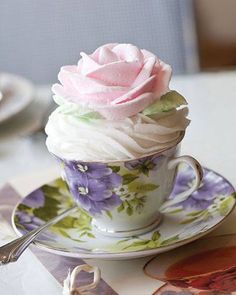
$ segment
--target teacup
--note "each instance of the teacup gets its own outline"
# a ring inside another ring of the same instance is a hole
[[[185,200],[199,187],[203,176],[203,172],[200,163],[190,156],[179,156],[180,143],[175,146],[156,153],[150,154],[133,160],[88,162],[80,161],[70,161],[63,159],[59,160],[63,162],[64,172],[64,176],[69,186],[71,192],[74,198],[80,207],[89,213],[93,218],[92,225],[101,233],[115,237],[127,237],[145,233],[156,227],[161,220],[161,215],[160,211]],[[175,180],[178,165],[183,162],[192,167],[196,175],[195,182],[191,188],[187,191],[178,195],[172,200],[167,200],[172,190]]]

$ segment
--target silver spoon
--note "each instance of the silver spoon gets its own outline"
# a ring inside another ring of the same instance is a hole
[[[21,255],[35,239],[40,233],[52,225],[56,223],[71,213],[72,213],[78,209],[78,205],[74,205],[74,206],[58,215],[44,224],[37,228],[29,232],[21,237],[14,240],[1,247],[0,248],[0,265],[3,264],[8,264],[8,263],[17,261],[18,259]],[[86,249],[80,249],[84,251]]]

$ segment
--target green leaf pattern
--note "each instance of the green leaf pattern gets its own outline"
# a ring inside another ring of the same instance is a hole
[[[103,116],[98,112],[96,112],[88,108],[81,105],[76,104],[72,102],[64,102],[66,101],[62,98],[55,95],[53,98],[54,98],[54,101],[60,106],[53,112],[56,113],[60,113],[65,115],[69,115],[73,116],[73,118],[87,121],[97,119],[103,119]]]
[[[115,193],[121,197],[122,203],[115,209],[119,213],[124,213],[128,216],[132,216],[135,213],[141,214],[146,202],[148,193],[154,191],[158,189],[159,185],[148,182],[149,178],[148,177],[148,173],[143,175],[144,179],[140,180],[140,171],[136,170],[131,171],[123,167],[117,166],[109,166],[116,174],[118,171],[122,178],[122,185],[114,190],[114,194]],[[150,167],[151,170],[154,167]],[[108,212],[105,213],[108,214]]]
[[[211,218],[212,218],[218,211],[221,216],[226,216],[230,211],[235,201],[235,194],[233,193],[232,195],[226,196],[219,196],[214,200],[213,204],[206,209],[205,210],[193,211],[185,215],[188,217],[180,223],[182,224],[191,224],[195,222],[204,221],[205,221]]]
[[[30,215],[38,218],[41,220],[46,222],[59,214],[63,211],[71,207],[74,203],[73,199],[72,199],[66,183],[62,179],[58,179],[50,185],[44,185],[41,189],[44,195],[44,206],[37,208],[30,208],[22,203],[18,208],[18,210],[25,212]],[[79,207],[77,212],[71,215],[66,217],[51,227],[52,232],[66,238],[70,238],[71,239],[79,242],[83,242],[79,237],[87,236],[91,238],[93,237],[91,224],[92,218],[89,214],[81,209]],[[71,230],[76,230],[78,238],[74,239],[70,233]],[[66,201],[67,202],[60,202],[63,195]]]
[[[193,210],[188,212],[177,210],[174,214],[174,210],[166,215],[165,218],[167,218],[179,220],[179,230],[177,230],[170,235],[166,234],[161,227],[152,232],[143,235],[131,237],[126,239],[116,239],[111,243],[103,245],[103,250],[113,252],[128,252],[155,249],[160,247],[164,247],[185,239],[191,238],[194,234],[211,227],[211,223],[214,219],[219,218],[223,215],[227,215],[232,209],[235,203],[235,194],[228,196],[216,196],[215,199],[214,204],[205,210]],[[68,240],[85,245],[91,245],[88,247],[94,247],[93,244],[96,239],[96,231],[94,231],[91,224],[92,219],[87,213],[82,210],[78,209],[78,212],[68,216],[50,228],[50,232],[55,233],[55,244],[59,236],[68,242]],[[48,211],[45,214],[41,213],[50,209],[50,214],[54,215],[60,213],[61,210],[67,209],[70,205],[71,200],[66,195],[70,193],[67,191],[65,183],[61,181],[57,181],[50,185],[43,187],[45,202],[43,206],[39,208],[31,208],[24,204],[19,205],[17,210],[19,210],[35,217],[39,217],[43,220],[48,220]],[[134,203],[130,203],[136,198],[128,201],[124,201],[118,208],[121,212],[124,211],[128,214],[132,214],[132,210],[136,210]],[[64,191],[63,202],[59,203],[59,198],[62,198],[61,191]],[[18,228],[24,229],[21,223],[17,223],[17,217],[16,222]],[[63,242],[59,240],[59,245]],[[62,208],[62,203],[64,204],[64,208]]]
[[[176,91],[171,91],[167,93],[163,95],[162,95],[160,99],[149,106],[144,110],[143,109],[143,114],[148,116],[163,113],[169,112],[183,105],[187,105],[187,102],[183,96],[181,95]]]
[[[78,208],[78,211],[66,217],[48,230],[49,234],[54,234],[50,238],[55,245],[63,245],[63,240],[67,244],[74,243],[74,245],[81,244],[86,248],[92,251],[100,250],[118,253],[154,249],[171,245],[176,242],[191,238],[196,234],[203,232],[218,223],[234,208],[235,202],[235,193],[228,195],[215,195],[212,204],[203,210],[197,210],[193,208],[185,209],[179,207],[171,207],[169,212],[164,215],[164,225],[170,228],[166,231],[160,224],[155,230],[145,234],[124,239],[103,238],[107,241],[99,244],[99,237],[92,225],[92,217],[82,209]],[[135,213],[142,214],[144,208],[148,197],[148,192],[158,193],[158,186],[148,182],[148,178],[143,174],[142,181],[137,178],[136,170],[129,170],[123,167],[114,166],[109,167],[114,171],[118,172],[124,179],[122,186],[115,191],[120,197],[122,202],[116,209],[118,213],[125,214],[128,218]],[[44,185],[41,189],[44,197],[44,201],[42,207],[34,207],[26,203],[22,203],[17,207],[17,211],[21,213],[25,213],[29,216],[43,221],[47,221],[61,212],[71,207],[73,203],[67,184],[62,179],[58,179],[48,185]],[[15,223],[19,229],[27,230],[17,216],[15,216]],[[107,211],[108,218],[112,220],[113,216],[111,212]]]
[[[120,251],[133,251],[148,250],[163,246],[168,245],[175,242],[179,240],[179,236],[175,235],[166,239],[164,239],[159,231],[154,231],[150,237],[151,238],[144,238],[142,239],[138,237],[132,237],[131,239],[127,239],[121,240],[117,243],[117,247],[118,246]]]

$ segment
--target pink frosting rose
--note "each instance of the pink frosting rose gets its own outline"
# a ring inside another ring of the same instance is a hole
[[[78,65],[66,66],[62,67],[59,73],[58,78],[61,84],[54,84],[52,88],[54,94],[74,103],[85,106],[98,112],[108,119],[117,120],[132,116],[140,112],[155,101],[159,99],[162,95],[169,91],[169,83],[171,76],[171,67],[163,62],[150,52],[144,49],[140,49],[133,45],[129,44],[107,44],[98,48],[93,54],[89,55],[82,53]]]

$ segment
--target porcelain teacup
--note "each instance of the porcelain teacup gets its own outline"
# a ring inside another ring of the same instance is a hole
[[[161,210],[163,211],[168,207],[179,203],[187,199],[199,186],[203,177],[203,173],[200,163],[190,156],[179,156],[180,143],[175,146],[162,151],[131,160],[88,162],[73,160],[69,161],[64,159],[59,160],[63,162],[64,176],[66,181],[74,198],[80,207],[89,213],[93,219],[92,223],[96,230],[106,235],[117,237],[128,237],[147,232],[156,227],[161,220]],[[196,175],[195,182],[189,190],[176,196],[174,200],[167,200],[171,193],[175,180],[178,165],[183,162],[192,167]]]

